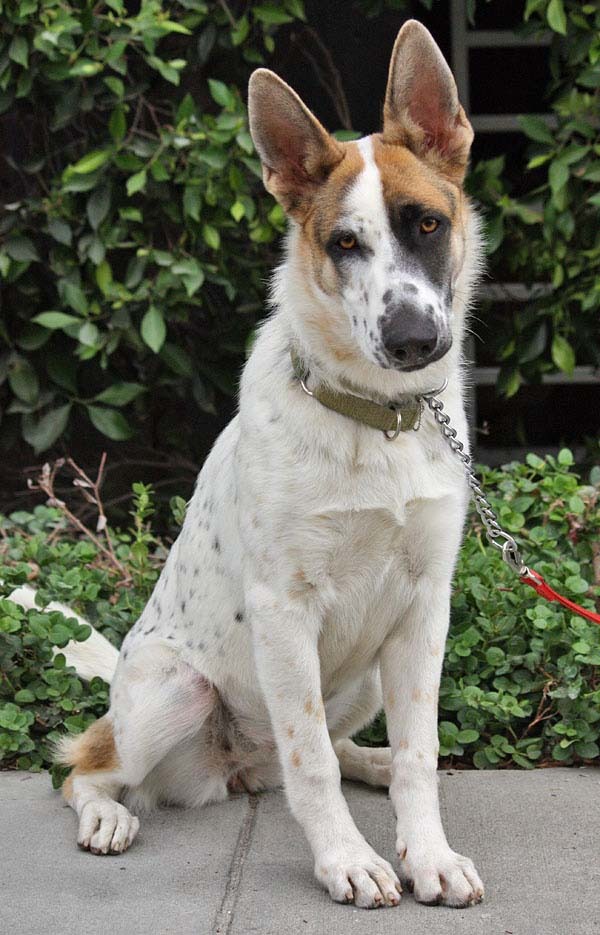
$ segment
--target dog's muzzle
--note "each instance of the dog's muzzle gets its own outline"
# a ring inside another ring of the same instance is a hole
[[[395,369],[407,372],[421,369],[438,360],[446,354],[452,345],[452,336],[450,332],[442,333],[433,318],[411,305],[403,304],[392,308],[382,323],[381,332],[383,344]]]

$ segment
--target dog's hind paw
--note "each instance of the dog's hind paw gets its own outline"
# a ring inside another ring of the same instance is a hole
[[[125,807],[114,801],[97,800],[86,803],[81,812],[77,843],[80,848],[97,855],[120,854],[130,846],[139,831],[139,819],[131,814]]]

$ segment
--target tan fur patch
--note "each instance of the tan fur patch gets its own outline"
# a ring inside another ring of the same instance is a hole
[[[93,723],[80,737],[76,738],[71,748],[68,752],[68,764],[73,766],[79,774],[100,771],[111,771],[117,769],[120,764],[115,745],[112,725],[106,716]]]
[[[435,171],[402,145],[386,142],[381,135],[377,134],[372,137],[374,158],[380,172],[384,199],[387,203],[393,200],[412,202],[417,201],[433,211],[439,211],[453,220],[462,194],[460,188],[449,181],[441,178]]]
[[[301,764],[301,759],[300,755],[298,751],[294,751],[291,757],[291,761],[293,766],[297,769]]]

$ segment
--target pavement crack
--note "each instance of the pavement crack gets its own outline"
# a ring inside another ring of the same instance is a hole
[[[213,931],[214,935],[228,935],[233,921],[244,865],[256,821],[259,800],[257,795],[249,794],[248,799],[248,808],[242,824],[231,861],[227,877],[224,895],[216,915]]]

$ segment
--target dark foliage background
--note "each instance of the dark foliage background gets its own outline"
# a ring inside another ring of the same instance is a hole
[[[107,483],[112,507],[119,508],[133,479],[149,479],[167,493],[188,489],[214,437],[233,412],[238,374],[256,324],[264,314],[266,278],[277,257],[285,219],[264,190],[246,123],[245,92],[248,75],[257,64],[269,64],[295,84],[330,128],[345,136],[376,129],[392,39],[409,13],[429,23],[447,51],[449,5],[441,0],[410,4],[401,0],[356,0],[352,3],[238,0],[113,0],[73,3],[56,0],[14,0],[0,8],[0,129],[6,144],[0,172],[4,208],[0,220],[0,422],[1,478],[5,506],[19,501],[23,468],[57,450],[93,465],[99,446],[110,449]],[[510,4],[516,28],[530,34],[549,29],[553,37],[541,108],[553,109],[554,125],[528,115],[521,122],[530,145],[487,160],[481,147],[467,184],[485,211],[491,274],[513,280],[551,282],[552,293],[477,326],[490,355],[502,365],[497,391],[506,397],[553,369],[571,373],[575,363],[598,363],[600,161],[597,140],[600,74],[600,13],[596,4],[564,0],[531,0]],[[482,1],[469,14],[485,27],[504,4]],[[513,83],[491,63],[489,86]],[[478,82],[479,96],[491,92]]]

